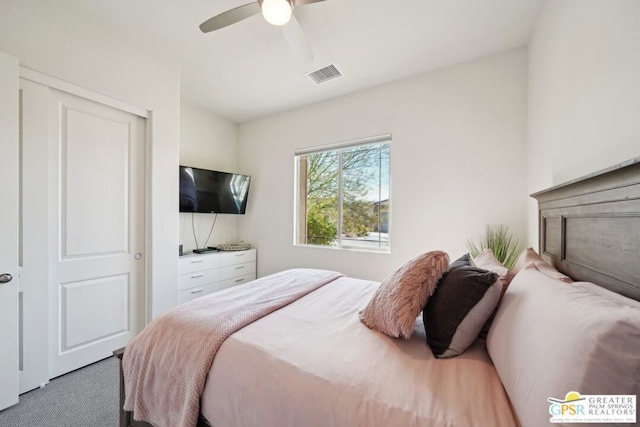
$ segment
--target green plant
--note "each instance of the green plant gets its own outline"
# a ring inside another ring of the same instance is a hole
[[[306,243],[318,245],[330,245],[337,239],[337,200],[327,199],[322,201],[317,200],[313,203],[309,205],[307,215],[307,239]]]
[[[518,258],[524,249],[517,238],[512,235],[507,226],[503,225],[487,225],[484,236],[482,236],[478,245],[470,240],[467,241],[467,247],[471,256],[475,258],[483,249],[491,249],[496,259],[509,269],[513,268]]]

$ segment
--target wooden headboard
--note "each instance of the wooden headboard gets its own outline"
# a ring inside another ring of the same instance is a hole
[[[589,281],[628,297],[640,301],[640,157],[532,195],[538,201],[539,217],[539,249],[544,258],[560,271],[578,281]]]

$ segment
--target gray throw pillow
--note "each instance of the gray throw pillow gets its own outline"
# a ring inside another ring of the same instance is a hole
[[[423,322],[425,327],[427,343],[436,357],[441,358],[456,356],[465,351],[474,341],[478,336],[483,326],[494,310],[500,300],[502,285],[497,274],[472,266],[467,254],[451,264],[450,269],[439,281],[434,293],[428,301],[423,311]]]

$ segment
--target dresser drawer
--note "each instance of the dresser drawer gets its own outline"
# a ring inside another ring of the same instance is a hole
[[[256,270],[256,263],[252,261],[245,263],[227,266],[220,268],[220,279],[223,280],[229,279],[235,277],[251,274],[255,274]]]
[[[256,279],[256,277],[255,272],[251,274],[243,275],[241,276],[225,280],[224,279],[221,283],[220,288],[226,288],[246,283]]]
[[[179,277],[179,290],[194,288],[193,287],[205,285],[220,281],[220,269],[216,269],[197,271],[191,273],[185,274],[181,274]]]
[[[197,271],[206,270],[219,267],[220,265],[220,257],[213,254],[211,255],[192,255],[184,257],[179,259],[179,274],[191,273]]]
[[[216,282],[218,283],[213,284],[195,287],[191,289],[183,290],[179,292],[179,304],[186,302],[213,292],[217,290],[221,289],[221,282]]]
[[[252,262],[256,260],[256,249],[249,249],[251,250],[233,252],[221,253],[220,256],[220,262],[222,267],[226,266],[244,263],[248,262]]]

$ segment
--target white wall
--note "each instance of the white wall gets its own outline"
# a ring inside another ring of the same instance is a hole
[[[177,303],[178,196],[178,180],[180,93],[180,80],[179,67],[156,59],[83,17],[64,9],[61,2],[41,1],[3,0],[0,4],[0,50],[19,58],[21,65],[146,109],[152,112],[151,145],[149,163],[151,178],[150,198],[151,222],[148,226],[152,235],[146,256],[150,259],[151,313],[154,317]]]
[[[182,165],[228,172],[236,172],[237,166],[237,150],[238,128],[236,124],[182,100],[181,105],[180,149],[180,164]],[[211,228],[214,216],[210,214],[196,214],[180,213],[180,243],[184,245],[183,250],[188,252],[196,248],[192,225],[192,220],[199,246],[203,247]],[[238,241],[237,215],[219,214],[207,246],[214,246],[218,244]]]
[[[529,49],[529,139],[528,148],[529,192],[534,192],[579,177],[640,155],[640,2],[636,0],[551,0],[546,2],[539,17]],[[537,246],[537,213],[534,200],[529,202],[529,241]]]
[[[463,64],[435,71],[311,106],[280,114],[240,126],[238,159],[241,172],[252,175],[252,185],[246,216],[240,220],[239,237],[250,242],[259,249],[259,276],[292,267],[311,267],[335,269],[352,276],[380,280],[410,258],[428,250],[444,249],[454,258],[465,252],[465,239],[481,234],[486,223],[505,223],[519,236],[524,237],[526,230],[526,141],[527,50],[517,49]],[[299,148],[317,146],[386,133],[393,134],[391,157],[392,183],[391,254],[299,247],[293,246],[294,151]]]

